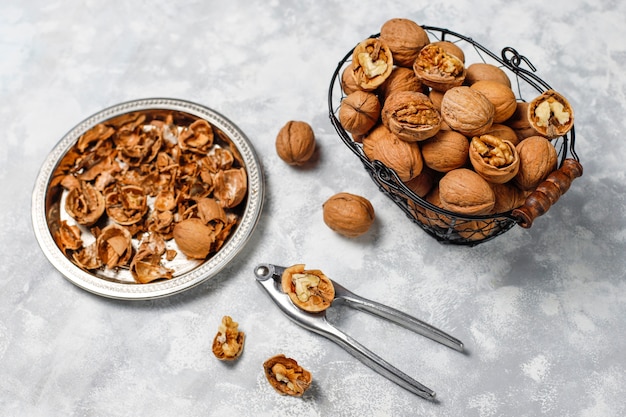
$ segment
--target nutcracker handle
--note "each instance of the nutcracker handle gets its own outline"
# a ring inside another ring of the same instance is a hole
[[[545,214],[548,210],[569,188],[574,179],[582,176],[583,168],[579,162],[573,159],[569,158],[564,160],[562,166],[558,169],[554,171],[541,183],[537,187],[526,199],[524,204],[518,208],[514,209],[511,214],[516,220],[519,225],[524,228],[530,228],[535,218]]]

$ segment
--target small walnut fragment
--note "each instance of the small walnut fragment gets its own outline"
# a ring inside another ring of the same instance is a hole
[[[309,312],[318,312],[326,310],[331,304],[334,298],[335,292],[332,281],[320,270],[306,270],[304,264],[297,264],[285,269],[281,278],[281,287],[284,293],[286,293],[297,307]]]
[[[217,359],[227,361],[231,361],[237,359],[243,351],[245,338],[245,333],[238,330],[238,322],[233,321],[230,316],[224,316],[218,328],[218,331],[213,341],[212,350]]]
[[[281,395],[285,395],[301,397],[311,384],[312,378],[311,373],[299,365],[294,359],[287,357],[283,354],[279,354],[270,358],[264,362],[263,366],[265,375],[271,386]]]

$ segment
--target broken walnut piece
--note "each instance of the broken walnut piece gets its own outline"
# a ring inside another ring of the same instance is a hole
[[[65,205],[65,210],[79,225],[90,226],[96,223],[104,213],[105,209],[105,199],[101,192],[96,189],[91,183],[81,181],[79,186],[71,189],[67,195]]]
[[[159,279],[172,279],[174,271],[162,265],[162,257],[166,250],[165,241],[160,235],[153,233],[147,234],[140,244],[136,254],[133,257],[130,266],[131,274],[137,283],[145,284]]]
[[[303,310],[310,312],[318,312],[326,310],[331,304],[334,298],[335,292],[332,282],[321,270],[305,270],[305,264],[297,264],[290,267],[286,268],[281,277],[281,285],[283,292],[287,294],[295,305]]]
[[[115,223],[112,223],[101,230],[96,239],[97,255],[101,262],[110,269],[121,267],[128,266],[133,253],[132,240],[132,236],[128,229]]]
[[[218,328],[218,331],[213,341],[212,350],[217,359],[227,361],[237,359],[243,351],[245,337],[245,333],[238,330],[238,323],[232,320],[231,316],[224,316]]]
[[[107,215],[117,223],[121,225],[130,225],[139,222],[148,211],[147,197],[143,188],[135,185],[126,185],[107,193],[105,197],[106,203],[106,209]]]
[[[311,373],[307,370],[301,367],[294,359],[287,357],[283,354],[279,354],[270,358],[263,363],[264,372],[267,379],[270,384],[276,391],[282,395],[296,396],[301,397],[311,384],[312,378]]]
[[[471,141],[469,152],[469,159],[475,171],[490,183],[505,183],[512,179],[519,171],[520,160],[514,144],[506,140],[501,139],[497,136],[485,134],[480,136],[475,136]]]
[[[178,143],[182,150],[188,151],[201,154],[206,154],[212,149],[214,138],[214,133],[211,125],[205,119],[198,119],[192,123],[179,134]]]
[[[372,91],[379,87],[387,78],[391,73],[393,69],[393,59],[391,51],[384,41],[376,38],[368,38],[357,45],[353,51],[351,68],[353,73],[354,79],[359,88],[365,91]]]
[[[528,119],[531,125],[535,130],[549,139],[553,139],[564,135],[573,127],[574,119],[574,115],[572,107],[565,97],[553,90],[547,90],[539,96],[532,100],[528,107]]]
[[[197,259],[205,259],[211,251],[213,245],[215,240],[215,229],[210,225],[205,224],[201,219],[193,217],[177,222],[173,230],[173,237],[178,247],[188,258]]]

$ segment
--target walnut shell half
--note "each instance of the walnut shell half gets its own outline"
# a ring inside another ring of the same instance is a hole
[[[286,268],[281,277],[281,287],[284,293],[286,293],[295,305],[303,310],[310,312],[320,312],[325,310],[331,305],[335,295],[335,291],[332,281],[320,270],[306,270],[304,264],[297,264],[290,267]]]
[[[279,394],[300,397],[310,386],[312,379],[311,373],[307,370],[301,367],[294,359],[286,357],[283,353],[270,358],[263,363],[264,372],[267,379],[270,384]]]
[[[357,86],[366,91],[373,91],[381,85],[391,73],[393,69],[393,59],[391,51],[387,45],[381,40],[376,38],[368,38],[360,43],[354,48],[351,67],[353,72],[353,76]]]
[[[439,91],[446,91],[451,88],[459,86],[463,84],[465,78],[466,70],[463,61],[458,57],[447,52],[441,45],[433,43],[425,46],[420,52],[413,65],[413,68],[418,78],[427,86]]]
[[[574,119],[574,115],[572,107],[565,97],[553,90],[548,90],[531,101],[528,107],[528,118],[533,128],[543,135],[550,139],[556,138],[564,135],[573,127]]]
[[[470,161],[476,172],[490,183],[505,183],[512,179],[517,173],[519,169],[519,158],[515,146],[511,142],[504,140],[492,135],[481,135],[473,138],[470,145],[469,154]]]
[[[385,102],[381,114],[382,123],[393,133],[403,140],[410,142],[415,142],[424,140],[433,136],[440,130],[441,124],[441,117],[438,111],[428,97],[423,93],[411,91],[397,91],[389,96]]]

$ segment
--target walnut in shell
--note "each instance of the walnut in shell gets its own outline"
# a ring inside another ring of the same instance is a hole
[[[283,292],[288,295],[292,302],[299,308],[308,312],[320,312],[325,310],[331,305],[335,295],[335,291],[332,281],[320,270],[306,270],[304,264],[296,264],[285,269],[281,278],[281,287]]]
[[[476,82],[483,80],[487,80],[499,82],[510,88],[511,86],[511,81],[507,74],[501,68],[489,63],[477,62],[478,63],[473,63],[467,67],[466,71],[465,84],[470,86]]]
[[[493,213],[504,213],[519,207],[524,204],[526,198],[530,192],[525,192],[510,182],[509,183],[499,184],[494,183],[490,184],[494,192],[495,198],[495,204],[493,209]]]
[[[520,161],[515,146],[510,142],[499,138],[494,135],[485,135],[477,136],[472,139],[469,152],[470,161],[476,172],[490,183],[505,183],[512,179],[518,172]]]
[[[391,51],[387,45],[381,40],[377,38],[368,38],[357,45],[353,51],[351,67],[356,85],[361,89],[367,91],[373,91],[381,85],[391,73],[393,69],[393,59]]]
[[[344,129],[354,135],[363,135],[369,131],[377,122],[380,116],[381,106],[376,94],[359,90],[348,95],[342,100],[338,114],[340,122]]]
[[[459,86],[463,84],[466,70],[463,61],[456,56],[447,52],[440,46],[436,44],[428,44],[419,53],[413,65],[413,69],[422,83],[431,88],[440,91],[446,91],[451,88]]]
[[[539,135],[541,134],[531,126],[529,118],[529,113],[528,109],[530,103],[521,101],[517,103],[515,112],[513,114],[504,124],[512,129],[515,133],[518,139],[518,142],[528,137]]]
[[[341,83],[342,91],[347,95],[355,91],[360,90],[360,87],[356,83],[353,72],[351,66],[346,66],[342,72],[341,77]]]
[[[393,93],[397,91],[405,91],[424,92],[424,88],[413,70],[405,67],[395,67],[389,76],[382,85],[376,91],[380,101],[383,105],[387,98]]]
[[[380,39],[388,45],[392,53],[394,62],[397,66],[411,68],[420,50],[430,42],[427,32],[414,21],[404,18],[391,18],[382,25],[380,32]]]
[[[313,155],[316,147],[315,135],[312,128],[307,122],[301,121],[289,121],[281,128],[276,138],[275,146],[277,154],[282,160],[291,165],[301,165],[309,161]]]
[[[517,106],[517,103],[515,95],[512,89],[497,81],[488,80],[476,81],[470,87],[484,94],[494,106],[495,110],[493,119],[493,123],[502,123],[511,117],[515,111]]]
[[[433,187],[436,181],[436,176],[433,170],[426,168],[425,167],[419,175],[412,179],[404,183],[410,190],[420,197],[425,197],[430,191]]]
[[[542,135],[550,139],[556,138],[564,135],[572,128],[574,121],[574,113],[571,105],[565,97],[553,90],[547,90],[539,96],[533,99],[528,106],[528,118],[532,127]]]
[[[460,168],[446,173],[439,183],[439,196],[443,207],[448,210],[463,215],[482,215],[489,214],[492,210],[495,204],[495,196],[488,182],[475,172],[466,168]]]
[[[521,190],[534,190],[550,173],[556,169],[558,161],[558,156],[556,150],[549,140],[541,136],[532,136],[521,141],[516,147],[520,162],[519,170],[513,181]]]
[[[468,139],[460,133],[450,130],[441,130],[433,137],[421,143],[420,147],[425,165],[434,170],[440,172],[447,172],[465,165],[468,159],[469,145]]]
[[[386,166],[394,171],[402,181],[408,181],[420,174],[423,168],[423,160],[421,154],[420,148],[417,142],[409,142],[402,140],[383,125],[379,124],[368,135],[363,138],[363,150],[367,158],[371,161],[379,160]]]
[[[326,225],[334,231],[346,237],[352,238],[357,237],[367,232],[375,220],[375,213],[372,204],[365,198],[361,196],[345,192],[341,192],[330,197],[323,205],[323,219]]]
[[[423,93],[411,91],[397,91],[389,96],[385,102],[381,114],[381,121],[389,130],[403,140],[410,142],[415,142],[424,140],[433,136],[439,131],[441,124],[441,116],[428,97]]]
[[[218,360],[231,361],[237,359],[243,351],[245,338],[245,333],[240,331],[239,332],[238,323],[232,320],[231,316],[223,316],[212,344],[212,351]]]
[[[493,123],[493,119],[495,112],[495,107],[484,94],[476,90],[466,86],[459,86],[446,91],[443,97],[441,105],[441,116],[450,128],[470,137],[483,134],[488,131]]]
[[[311,384],[312,376],[310,372],[299,365],[294,359],[287,357],[283,354],[279,354],[270,358],[263,363],[264,373],[269,383],[279,394],[292,396],[301,397]]]

